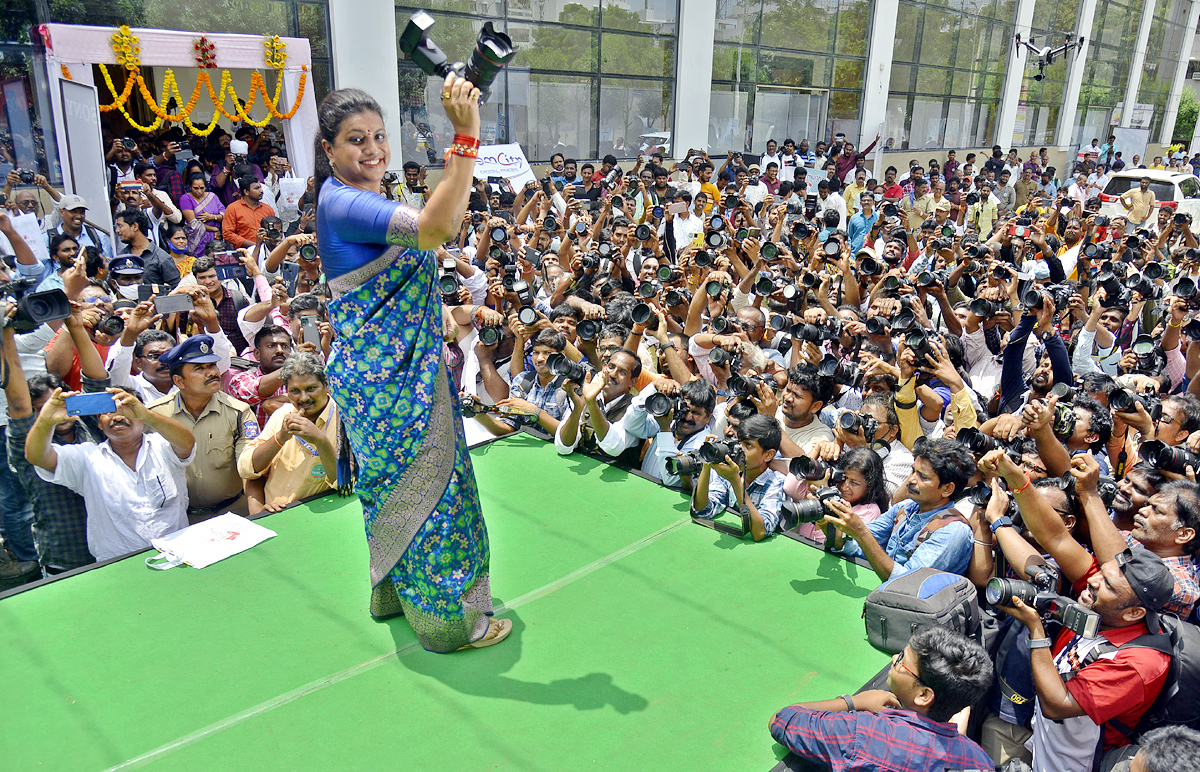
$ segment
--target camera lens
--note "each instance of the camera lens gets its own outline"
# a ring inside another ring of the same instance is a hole
[[[763,258],[767,260],[774,260],[778,255],[778,246],[771,242],[768,242],[763,244],[760,250],[760,253]]]
[[[499,341],[501,336],[500,328],[492,326],[484,326],[479,329],[478,334],[480,342],[486,346],[496,345]]]
[[[1000,578],[993,578],[988,581],[985,592],[986,599],[989,605],[1012,607],[1012,598],[1016,595],[1025,605],[1034,606],[1037,591],[1032,583],[1019,580],[1012,580]]]
[[[638,241],[648,241],[653,235],[653,231],[649,225],[645,224],[639,224],[635,230],[635,236]]]

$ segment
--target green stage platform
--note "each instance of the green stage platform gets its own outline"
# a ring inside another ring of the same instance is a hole
[[[860,603],[877,581],[870,571],[781,536],[756,545],[691,523],[684,497],[635,475],[581,456],[561,458],[545,442],[520,434],[473,450],[492,546],[492,586],[501,615],[514,620],[514,635],[499,647],[450,655],[426,654],[402,617],[382,624],[368,618],[367,550],[357,501],[328,496],[261,520],[280,535],[249,551],[205,569],[148,570],[141,554],[0,599],[0,665],[7,701],[0,724],[0,766],[9,770],[410,770],[458,772],[481,770],[689,770],[766,772],[783,753],[766,732],[769,715],[783,704],[853,692],[887,662],[865,642]]]

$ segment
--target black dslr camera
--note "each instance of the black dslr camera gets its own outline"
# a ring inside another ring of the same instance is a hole
[[[491,21],[483,25],[468,63],[457,62],[449,63],[446,54],[427,36],[435,20],[427,13],[419,11],[412,15],[399,40],[399,49],[423,70],[428,75],[444,78],[451,73],[461,76],[476,86],[482,92],[481,103],[487,100],[493,84],[501,69],[514,58],[517,52],[509,36],[494,29]]]
[[[29,278],[18,278],[0,285],[0,299],[9,298],[17,304],[17,311],[14,317],[6,323],[0,320],[0,326],[11,326],[16,333],[26,333],[38,328],[42,323],[69,318],[71,314],[70,304],[65,293],[57,289],[40,292],[30,292],[39,282]]]
[[[1069,598],[1057,594],[1058,575],[1055,569],[1048,565],[1039,556],[1033,556],[1025,568],[1032,581],[1013,580],[1000,578],[990,578],[985,591],[986,599],[990,605],[1000,607],[1012,607],[1012,599],[1015,595],[1024,603],[1037,609],[1044,617],[1055,619],[1073,632],[1085,638],[1095,638],[1099,633],[1100,616]]]

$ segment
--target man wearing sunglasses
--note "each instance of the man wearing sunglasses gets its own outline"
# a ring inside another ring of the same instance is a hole
[[[827,700],[797,704],[778,711],[768,725],[773,738],[806,760],[836,769],[872,769],[920,772],[943,772],[947,769],[992,769],[994,764],[980,746],[959,733],[951,718],[983,697],[992,682],[992,663],[982,646],[948,627],[928,626],[916,631],[903,651],[895,655],[887,676],[887,689],[870,690]]]

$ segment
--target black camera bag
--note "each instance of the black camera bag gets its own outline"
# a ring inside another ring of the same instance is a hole
[[[960,632],[978,640],[982,628],[976,588],[964,577],[930,568],[924,567],[888,580],[869,594],[864,603],[863,615],[868,640],[874,647],[892,655],[902,651],[913,633],[922,626],[930,624],[943,626]]]

